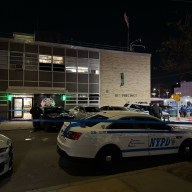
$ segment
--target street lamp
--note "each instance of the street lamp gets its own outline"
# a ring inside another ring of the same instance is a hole
[[[145,46],[143,45],[132,44],[130,48],[130,51],[134,51],[133,47],[143,47],[145,50]]]
[[[168,97],[169,91],[167,91],[166,93],[167,95],[167,99]]]
[[[133,51],[133,48],[132,48],[134,44],[135,43],[139,41],[140,43],[141,41],[140,37],[139,39],[137,39],[131,42],[130,45],[130,51]]]
[[[153,88],[153,91],[157,94],[158,92],[158,96],[160,99],[161,96],[160,89]]]
[[[157,88],[153,88],[152,96],[155,97],[156,95],[156,91],[155,93],[156,89]]]

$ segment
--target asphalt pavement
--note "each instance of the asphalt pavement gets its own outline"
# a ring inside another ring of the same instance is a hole
[[[86,180],[88,181],[74,183],[66,185],[55,186],[47,188],[32,190],[29,192],[91,192],[151,192],[168,192],[172,191],[177,192],[192,192],[192,162],[182,162],[179,163],[152,168],[118,174],[113,175],[109,176],[103,176],[98,179]],[[31,121],[23,121],[25,122],[17,121],[5,121],[0,123],[0,131],[2,130],[25,129],[29,129],[33,130],[32,123]],[[170,122],[192,122],[192,118],[181,118],[171,117]],[[184,175],[189,175],[191,178],[182,177],[181,173],[177,174],[177,170],[181,170]]]

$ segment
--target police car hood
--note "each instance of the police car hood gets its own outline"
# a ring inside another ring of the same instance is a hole
[[[192,133],[192,126],[182,125],[171,125],[174,131],[183,131],[187,132]]]
[[[1,134],[0,135],[0,148],[4,148],[10,146],[8,145],[10,140],[8,137],[7,137]]]

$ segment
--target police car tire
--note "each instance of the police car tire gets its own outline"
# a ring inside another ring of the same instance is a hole
[[[183,142],[179,149],[179,154],[182,159],[187,160],[192,160],[192,140],[187,140]]]
[[[110,145],[103,147],[98,153],[96,157],[96,160],[100,167],[101,166],[107,168],[107,167],[116,166],[119,162],[121,160],[122,156],[120,149],[116,146]]]

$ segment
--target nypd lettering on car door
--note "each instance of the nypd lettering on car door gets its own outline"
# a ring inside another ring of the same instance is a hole
[[[149,151],[150,155],[154,155],[159,153],[164,154],[173,153],[177,152],[182,141],[182,137],[183,133],[178,131],[174,132],[175,131],[167,131],[163,132],[160,133],[158,132],[149,133]]]
[[[174,142],[171,142],[171,138],[169,137],[165,138],[150,138],[149,148],[150,147],[154,147],[169,146],[170,144],[174,145],[175,144],[175,140],[173,137],[172,140]]]

